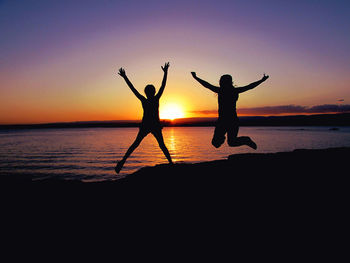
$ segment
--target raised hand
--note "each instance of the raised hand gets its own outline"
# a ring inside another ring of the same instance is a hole
[[[163,65],[165,66],[161,66],[161,67],[164,72],[167,72],[169,67],[169,62],[168,62]]]
[[[269,75],[265,75],[265,72],[261,80],[264,81],[268,79],[269,77]]]
[[[122,77],[124,77],[122,78],[126,77],[126,74],[124,69],[122,68],[120,68],[118,74]]]
[[[196,72],[191,72],[191,73],[194,78],[198,77],[196,75]]]

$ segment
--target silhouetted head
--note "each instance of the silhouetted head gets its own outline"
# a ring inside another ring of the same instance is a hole
[[[145,94],[146,94],[147,98],[152,98],[155,94],[156,90],[154,86],[150,84],[146,86],[144,90]]]
[[[220,83],[220,87],[223,88],[229,88],[233,86],[233,82],[232,77],[231,75],[225,74],[226,75],[222,75],[219,82]]]

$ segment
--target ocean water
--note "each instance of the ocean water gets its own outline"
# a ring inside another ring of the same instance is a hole
[[[121,159],[128,148],[134,140],[139,128],[82,128],[80,129],[41,129],[8,131],[0,130],[0,175],[6,175],[17,174],[30,175],[34,181],[47,178],[74,179],[89,181],[115,180],[133,172],[144,166],[151,166],[167,162],[155,139],[152,135],[148,135],[130,157],[119,175],[115,175],[114,168],[117,160]],[[211,139],[214,131],[214,127],[165,127],[163,131],[164,140],[174,161],[179,162],[197,162],[224,159],[232,154],[239,153],[258,152],[262,153],[286,151],[303,148],[311,149],[350,146],[350,127],[340,127],[337,131],[328,127],[241,127],[238,136],[249,136],[257,143],[258,147],[256,151],[246,146],[236,147],[229,147],[226,143],[218,150],[211,145]]]

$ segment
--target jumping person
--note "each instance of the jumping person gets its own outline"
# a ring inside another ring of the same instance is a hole
[[[236,103],[238,99],[240,93],[241,93],[254,88],[270,77],[264,74],[261,79],[246,86],[240,87],[234,87],[232,77],[231,75],[225,75],[221,76],[219,83],[220,87],[215,86],[197,77],[195,72],[191,72],[192,76],[203,86],[218,94],[218,114],[219,116],[216,125],[213,138],[212,139],[212,143],[214,147],[218,148],[224,143],[225,139],[225,135],[227,132],[227,142],[229,146],[234,147],[246,145],[256,150],[257,146],[256,144],[250,137],[246,136],[237,137],[239,128],[239,123],[237,114],[236,109]]]
[[[124,69],[120,68],[118,74],[123,77],[129,87],[139,100],[141,101],[143,109],[143,116],[139,131],[135,140],[129,148],[125,154],[122,160],[118,162],[115,168],[116,173],[119,173],[127,159],[131,154],[139,145],[145,136],[146,137],[150,132],[155,137],[161,149],[171,165],[173,163],[171,157],[167,148],[164,143],[162,132],[162,128],[159,117],[159,100],[163,93],[166,83],[169,65],[169,63],[165,63],[164,67],[161,67],[164,72],[164,74],[161,86],[157,94],[156,94],[156,88],[152,85],[147,85],[144,90],[147,98],[146,98],[137,91],[127,77]]]

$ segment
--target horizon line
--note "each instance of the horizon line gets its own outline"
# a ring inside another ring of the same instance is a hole
[[[120,119],[118,120],[96,120],[82,121],[78,120],[74,121],[61,121],[49,122],[27,123],[0,123],[0,126],[10,126],[41,125],[67,124],[79,124],[77,123],[85,124],[102,123],[110,123],[117,122],[121,124],[137,124],[141,122],[141,119]],[[261,114],[263,115],[239,115],[239,118],[254,118],[282,117],[305,116],[329,115],[335,115],[350,114],[350,112],[333,112],[328,113],[313,113],[291,114],[282,114],[270,115],[272,114],[267,115]],[[160,119],[161,122],[167,122],[171,123],[183,120],[197,119],[199,121],[200,119],[205,120],[214,120],[218,118],[218,116],[207,117],[203,116],[204,117],[187,117],[171,119]]]

